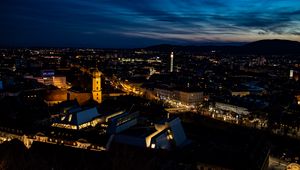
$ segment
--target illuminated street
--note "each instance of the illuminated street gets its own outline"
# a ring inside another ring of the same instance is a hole
[[[282,160],[280,160],[270,156],[269,161],[269,169],[272,170],[286,170],[288,163]]]

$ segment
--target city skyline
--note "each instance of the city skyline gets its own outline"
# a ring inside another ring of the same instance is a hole
[[[236,169],[286,170],[300,168],[300,0],[105,0],[5,0],[0,6],[0,131],[0,169],[80,169],[155,170]]]
[[[184,45],[221,44],[239,44],[264,39],[278,39],[299,40],[300,36],[300,32],[299,28],[300,24],[300,2],[294,0],[290,1],[284,0],[273,1],[269,0],[255,1],[245,0],[241,1],[233,0],[223,2],[219,0],[213,1],[204,0],[198,1],[191,0],[185,1],[173,1],[169,0],[157,1],[119,1],[107,1],[109,0],[95,1],[91,0],[87,1],[77,0],[73,1],[67,0],[43,0],[43,1],[31,0],[27,1],[15,0],[3,2],[0,8],[2,12],[0,20],[3,24],[0,30],[0,34],[2,38],[0,42],[0,46],[20,46],[29,47],[33,46],[78,47],[130,48],[147,46],[157,44],[166,43]]]

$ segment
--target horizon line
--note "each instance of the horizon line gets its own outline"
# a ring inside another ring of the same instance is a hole
[[[250,42],[212,42],[192,43],[191,44],[185,43],[178,44],[174,43],[158,43],[141,47],[97,47],[93,45],[89,46],[84,45],[80,46],[73,45],[68,46],[68,45],[57,46],[45,45],[41,46],[35,45],[27,45],[29,46],[23,45],[0,45],[0,49],[25,49],[27,48],[32,49],[36,48],[41,49],[39,48],[51,49],[49,48],[58,49],[63,49],[67,48],[76,49],[102,49],[138,49],[149,48],[149,47],[166,45],[170,46],[195,47],[203,47],[208,46],[223,47],[228,46],[233,47],[237,47],[256,42],[263,41],[285,41],[296,42],[300,43],[300,41],[291,40],[285,39],[263,39],[259,40]]]

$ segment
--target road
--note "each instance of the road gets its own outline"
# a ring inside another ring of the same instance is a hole
[[[285,170],[288,164],[288,163],[284,161],[270,156],[269,159],[269,165],[268,169],[271,170]]]

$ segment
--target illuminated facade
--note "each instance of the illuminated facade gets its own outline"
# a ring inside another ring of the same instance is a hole
[[[290,70],[289,74],[289,78],[291,79],[294,79],[295,81],[299,81],[300,73],[299,69],[295,70]]]
[[[114,138],[116,142],[123,143],[136,146],[149,148],[152,149],[171,149],[171,148],[180,146],[184,145],[187,141],[187,139],[184,131],[181,124],[181,120],[177,117],[176,117],[162,121],[159,123],[154,124],[154,127],[143,127],[133,128],[128,130],[123,133],[117,134]]]
[[[286,169],[289,170],[300,170],[300,165],[296,163],[290,163],[287,167]]]
[[[101,82],[101,72],[97,69],[93,72],[92,77],[93,75],[92,86],[92,90],[93,100],[97,102],[97,103],[101,103],[102,101],[102,97]]]
[[[56,87],[62,89],[60,88],[67,89],[68,88],[67,81],[66,82],[66,77],[64,76],[54,76],[52,77],[53,81],[52,79],[53,83],[53,85],[56,86]]]
[[[100,116],[96,108],[96,107],[84,110],[83,111],[80,107],[69,110],[67,114],[60,117],[60,119],[53,123],[52,126],[55,127],[67,129],[71,129],[76,130],[82,129],[88,127],[93,127],[97,125],[101,120],[96,118],[99,116]]]
[[[220,110],[226,111],[230,111],[238,114],[245,115],[249,115],[250,113],[248,109],[246,108],[237,106],[224,103],[216,102],[215,107]]]
[[[250,91],[231,91],[231,95],[234,96],[238,96],[242,97],[250,95]]]
[[[154,93],[156,96],[157,97],[163,100],[171,100],[177,102],[175,103],[179,103],[187,105],[195,105],[203,101],[203,92],[195,91],[197,92],[191,92],[175,90],[164,89],[158,88],[154,88]]]
[[[84,104],[92,98],[92,94],[89,92],[79,92],[68,90],[54,89],[56,90],[53,90],[47,91],[46,95],[44,99],[44,101],[49,105],[47,106],[52,106],[68,100],[74,100],[76,99],[80,105]]]
[[[297,100],[297,104],[300,105],[300,95],[296,95],[295,97]]]
[[[28,75],[24,76],[24,78],[29,79],[33,79],[40,83],[41,83],[48,86],[52,85],[55,86],[60,89],[67,89],[71,88],[71,86],[67,84],[66,77],[67,76],[63,76],[55,75],[55,71],[53,70],[42,70],[41,72],[41,76],[37,77],[31,76],[33,75]]]

